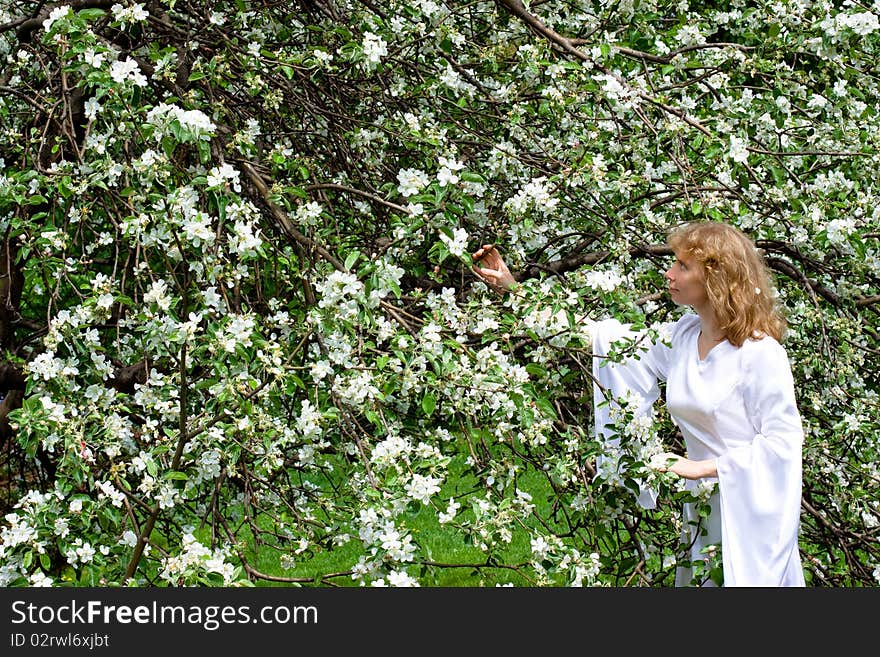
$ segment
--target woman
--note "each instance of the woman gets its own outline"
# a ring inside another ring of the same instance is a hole
[[[615,320],[597,322],[592,325],[595,379],[601,384],[594,387],[597,433],[612,443],[616,439],[609,429],[609,405],[600,403],[605,390],[615,399],[629,393],[641,400],[637,413],[645,413],[659,396],[658,381],[666,381],[666,402],[669,413],[683,435],[688,457],[664,453],[657,467],[686,479],[686,488],[696,491],[703,484],[718,484],[708,501],[711,509],[701,537],[699,516],[692,504],[685,505],[684,539],[692,541],[691,560],[703,560],[704,551],[720,544],[724,586],[805,586],[798,545],[802,476],[802,422],[796,405],[792,375],[786,352],[779,342],[786,325],[774,302],[768,272],[756,247],[741,231],[722,223],[696,222],[673,231],[669,240],[676,260],[665,273],[671,300],[694,310],[668,326],[668,340],[660,340],[621,363],[601,363],[615,339],[636,334]],[[513,290],[517,282],[492,244],[475,251],[473,272],[496,290]],[[693,576],[688,566],[677,568],[676,585],[687,585]],[[638,501],[645,507],[653,507],[655,494],[644,489]]]

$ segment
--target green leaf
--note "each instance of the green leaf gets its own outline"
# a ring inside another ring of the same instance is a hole
[[[460,179],[468,182],[479,183],[485,183],[486,181],[484,177],[477,173],[465,171],[460,174]]]
[[[290,373],[287,378],[286,389],[287,394],[294,394],[301,389],[305,390],[305,385],[300,377],[299,377],[294,374]]]
[[[376,427],[383,427],[383,424],[381,418],[378,414],[371,410],[366,410],[364,414],[367,419]]]
[[[552,402],[546,398],[542,397],[537,397],[535,400],[536,405],[548,416],[552,418],[556,418],[556,410]]]
[[[199,154],[199,158],[202,163],[205,164],[209,162],[211,158],[210,149],[210,144],[208,141],[200,140],[197,142],[197,146]]]
[[[86,20],[87,21],[91,21],[100,18],[106,14],[105,10],[98,8],[90,8],[88,9],[84,9],[77,12],[78,16]]]
[[[164,137],[162,141],[162,148],[165,155],[170,159],[173,155],[177,144],[174,139],[168,137]]]
[[[533,362],[531,362],[526,364],[525,368],[528,373],[535,377],[542,378],[546,376],[547,372],[544,368]]]
[[[354,250],[345,258],[344,266],[346,270],[351,271],[353,266],[357,261],[359,259],[360,255],[359,251]]]
[[[424,412],[428,416],[432,415],[436,407],[436,399],[432,393],[426,393],[422,400],[421,405]]]
[[[711,569],[710,573],[710,577],[715,584],[719,587],[723,586],[723,570],[721,566],[718,566]]]

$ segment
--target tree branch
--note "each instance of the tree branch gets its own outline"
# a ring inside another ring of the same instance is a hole
[[[559,34],[547,26],[535,16],[529,12],[520,0],[496,0],[515,16],[521,19],[531,29],[539,35],[560,47],[565,52],[582,61],[589,62],[608,75],[612,75],[622,84],[628,87],[624,79],[592,61],[586,53],[575,47],[572,40]],[[699,130],[707,136],[712,136],[710,132],[698,121],[690,117],[683,111],[672,107],[637,90],[638,97],[677,117],[689,125]]]
[[[118,2],[118,0],[73,0],[73,1],[53,3],[49,4],[43,6],[36,16],[19,23],[16,35],[20,42],[28,41],[32,32],[37,29],[41,28],[43,23],[49,16],[52,10],[63,5],[69,5],[73,11],[94,8],[108,9]],[[15,25],[16,21],[0,26],[0,32],[4,28],[8,28]]]
[[[274,217],[281,227],[283,232],[309,251],[315,252],[340,271],[347,271],[344,264],[322,247],[296,229],[285,211],[272,201],[268,186],[261,176],[249,162],[242,162],[242,167],[248,177],[257,189]]]

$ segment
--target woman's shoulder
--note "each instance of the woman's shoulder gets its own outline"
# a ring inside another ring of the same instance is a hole
[[[664,325],[670,337],[673,342],[695,330],[699,332],[700,324],[700,320],[697,314],[688,312],[684,314],[678,319]]]
[[[647,328],[653,328],[658,332],[661,338],[674,339],[688,330],[699,326],[699,316],[693,313],[687,313],[675,320],[649,324]],[[594,330],[619,337],[623,335],[633,335],[637,333],[633,329],[631,324],[623,323],[612,316],[594,322]]]
[[[761,366],[774,366],[783,363],[788,364],[788,357],[787,352],[783,345],[771,335],[761,333],[757,333],[751,337],[746,339],[741,347],[741,351],[749,363],[755,364]]]
[[[700,318],[696,313],[688,312],[683,314],[680,318],[671,323],[679,330],[685,330],[700,325]]]

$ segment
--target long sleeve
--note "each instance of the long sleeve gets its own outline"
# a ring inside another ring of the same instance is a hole
[[[625,468],[620,464],[620,438],[613,428],[613,416],[619,407],[619,400],[624,399],[635,401],[635,416],[650,415],[654,403],[659,397],[658,381],[666,378],[671,352],[670,348],[661,341],[655,343],[647,342],[645,332],[637,332],[613,318],[595,323],[592,328],[593,338],[593,390],[595,429],[596,435],[604,444],[605,454],[597,459],[597,475],[611,482],[622,483]],[[628,337],[637,341],[636,353],[622,362],[616,363],[607,358],[614,342]],[[640,490],[637,496],[639,504],[644,508],[656,507],[657,492],[639,483]],[[674,324],[664,325],[665,333],[673,331]]]
[[[765,338],[754,344],[745,362],[743,402],[755,436],[750,443],[736,446],[717,458],[722,524],[722,555],[726,586],[804,586],[804,581],[798,549],[798,534],[801,502],[803,429],[796,403],[791,369],[785,351],[774,339]]]

